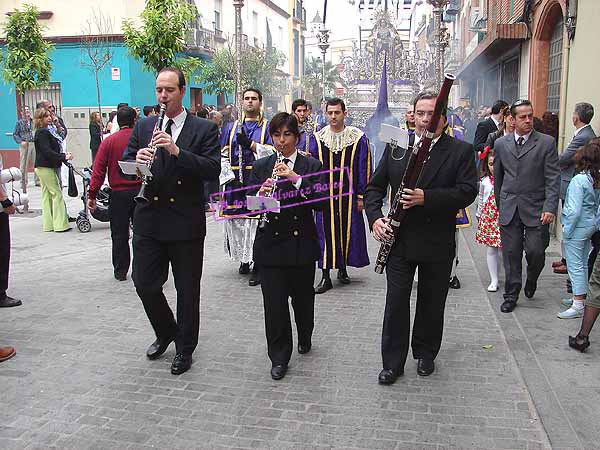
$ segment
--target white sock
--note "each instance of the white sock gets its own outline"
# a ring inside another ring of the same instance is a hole
[[[486,254],[488,270],[490,275],[491,283],[496,286],[498,285],[498,249],[495,247],[488,246]]]
[[[578,310],[580,310],[584,309],[584,304],[585,300],[578,300],[574,299],[573,301],[572,308]]]

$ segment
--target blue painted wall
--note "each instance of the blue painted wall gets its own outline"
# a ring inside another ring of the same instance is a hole
[[[113,58],[110,64],[104,68],[99,79],[101,95],[101,101],[103,105],[116,105],[121,102],[126,102],[133,106],[137,106],[141,108],[145,105],[155,104],[154,84],[155,74],[142,70],[142,64],[129,55],[123,44],[115,44]],[[53,68],[51,75],[51,82],[61,82],[62,107],[76,107],[91,106],[97,104],[97,96],[95,84],[94,73],[80,64],[86,59],[79,44],[61,44],[56,46],[51,55]],[[6,137],[6,133],[12,133],[17,119],[14,87],[6,84],[0,80],[0,149],[17,149],[17,145],[10,135]],[[203,103],[208,104],[217,104],[216,96],[203,93]],[[120,80],[111,80],[111,67],[120,67]],[[203,87],[192,78],[188,82],[188,87]],[[189,107],[190,99],[188,88],[184,101],[184,105]]]

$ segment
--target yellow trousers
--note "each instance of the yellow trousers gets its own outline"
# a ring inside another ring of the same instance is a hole
[[[41,183],[42,201],[42,213],[43,231],[63,231],[69,228],[68,216],[57,174],[55,168],[37,167],[35,171],[39,178]]]

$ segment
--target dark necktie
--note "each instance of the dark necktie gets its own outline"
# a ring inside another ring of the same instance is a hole
[[[522,136],[517,139],[517,154],[520,154],[522,150],[525,140]]]
[[[291,160],[287,158],[284,158],[283,161],[284,164],[288,165],[289,168],[289,162],[290,164]]]
[[[164,130],[167,134],[172,135],[172,131],[171,129],[174,122],[172,119],[169,119],[167,122],[167,124],[165,130]]]

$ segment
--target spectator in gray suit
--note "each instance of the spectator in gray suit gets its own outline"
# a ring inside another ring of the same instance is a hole
[[[572,118],[572,122],[575,128],[574,136],[566,148],[559,157],[560,174],[561,180],[560,199],[564,202],[568,185],[575,173],[575,165],[573,158],[577,150],[588,143],[592,139],[596,137],[596,135],[590,124],[594,114],[594,109],[592,105],[587,102],[576,103]],[[560,261],[553,262],[554,273],[567,274],[566,260],[563,257]],[[595,255],[598,251],[594,244]],[[590,268],[595,260],[591,260]]]
[[[520,100],[511,105],[510,112],[515,119],[515,132],[496,140],[494,147],[495,152],[494,167],[494,190],[498,208],[505,274],[505,286],[504,301],[501,307],[501,312],[512,312],[516,305],[522,285],[522,259],[524,250],[527,263],[527,279],[523,290],[527,298],[532,298],[537,287],[537,281],[545,263],[545,250],[549,243],[549,224],[555,220],[558,204],[560,185],[560,175],[555,138],[533,130],[533,106],[528,100]]]
[[[573,177],[575,173],[575,165],[573,158],[577,150],[586,144],[592,139],[596,137],[596,135],[590,124],[594,114],[594,109],[592,105],[587,102],[576,103],[572,118],[572,122],[575,128],[575,132],[573,138],[559,158],[561,184],[560,195],[560,199],[564,201],[567,188],[570,181]]]

